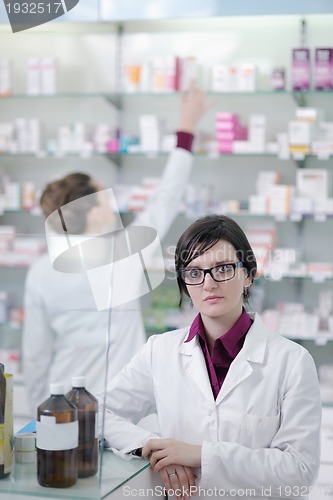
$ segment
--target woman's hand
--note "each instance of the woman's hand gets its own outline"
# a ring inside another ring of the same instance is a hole
[[[190,467],[201,467],[201,446],[197,445],[194,445],[171,439],[150,439],[143,448],[142,455],[150,461],[151,467],[155,472],[159,472],[164,467],[174,464]]]
[[[160,469],[159,473],[164,485],[168,492],[171,490],[175,495],[177,499],[187,498],[196,493],[196,485],[195,481],[196,477],[190,467],[183,466],[179,465],[172,465]]]
[[[193,134],[195,133],[198,124],[205,112],[212,107],[212,105],[216,102],[216,98],[207,102],[206,96],[203,90],[197,88],[195,81],[192,81],[188,92],[181,95],[180,114],[180,121],[178,130],[183,132],[187,132]]]

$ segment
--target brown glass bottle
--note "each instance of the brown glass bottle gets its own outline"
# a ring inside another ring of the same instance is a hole
[[[4,430],[5,410],[6,388],[6,380],[4,374],[4,365],[0,363],[0,432],[2,437],[0,443],[0,479],[4,479],[10,475],[4,472]]]
[[[67,393],[65,397],[73,404],[77,407],[78,411],[79,431],[78,466],[78,477],[83,478],[92,476],[96,474],[98,469],[98,447],[97,424],[97,418],[98,404],[97,400],[85,387],[85,377],[72,377],[72,390]]]
[[[50,397],[38,407],[36,432],[37,436],[37,478],[40,485],[48,487],[63,488],[69,487],[77,483],[78,464],[77,460],[78,440],[78,430],[77,409],[64,396],[64,386],[61,384],[51,384]]]

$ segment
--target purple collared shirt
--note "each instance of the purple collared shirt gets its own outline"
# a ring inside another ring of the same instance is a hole
[[[199,335],[200,344],[204,355],[214,397],[216,399],[225,379],[229,368],[232,362],[236,357],[242,348],[245,340],[246,335],[251,326],[253,321],[243,307],[243,311],[240,317],[232,327],[223,335],[214,341],[212,356],[210,354],[200,313],[197,315],[190,328],[189,334],[185,342],[193,340],[196,335]]]

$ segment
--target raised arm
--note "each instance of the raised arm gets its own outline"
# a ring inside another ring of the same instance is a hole
[[[189,92],[181,94],[180,107],[179,132],[186,132],[194,135],[197,131],[197,127],[203,116],[206,112],[212,106],[214,101],[207,101],[205,93],[202,89],[197,88],[196,83],[192,82]]]
[[[206,111],[212,106],[213,102],[208,102],[205,93],[193,82],[188,93],[184,93],[181,97],[180,102],[180,106],[179,129],[177,135],[177,148],[170,154],[162,175],[159,187],[149,201],[146,208],[134,221],[134,225],[144,225],[152,227],[156,229],[160,238],[164,237],[179,212],[180,204],[190,177],[193,163],[193,157],[191,153],[192,147],[192,141],[198,125]]]

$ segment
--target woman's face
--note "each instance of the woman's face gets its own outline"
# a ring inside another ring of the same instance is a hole
[[[243,293],[244,287],[250,286],[251,282],[244,267],[236,267],[234,277],[228,281],[220,282],[214,281],[210,274],[206,273],[204,282],[199,285],[187,285],[187,289],[195,307],[202,315],[212,318],[216,318],[237,319],[241,313],[243,302]],[[186,269],[196,268],[203,269],[207,269],[222,264],[233,263],[240,262],[233,244],[221,239],[218,243],[202,254],[191,261],[188,265]]]

